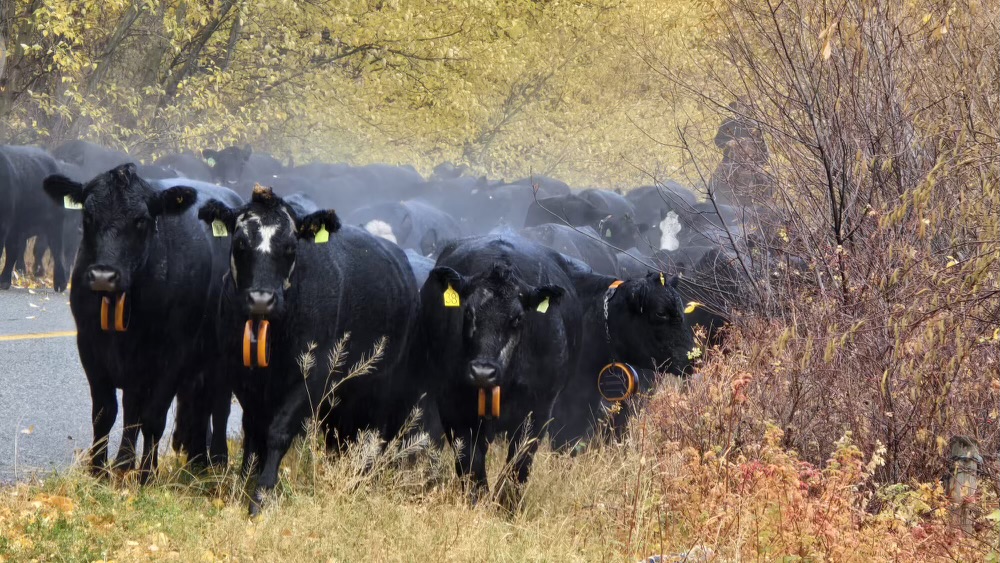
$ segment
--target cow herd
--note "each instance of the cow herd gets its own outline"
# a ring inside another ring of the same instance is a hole
[[[80,359],[90,385],[94,439],[89,464],[97,475],[108,469],[108,436],[119,409],[115,390],[122,390],[123,435],[112,468],[135,468],[139,434],[144,442],[138,473],[144,482],[154,474],[169,407],[177,399],[177,425],[172,444],[194,464],[227,463],[226,425],[233,393],[243,409],[243,476],[257,477],[249,508],[255,514],[278,479],[280,462],[310,416],[321,419],[329,448],[336,448],[368,429],[390,438],[403,430],[414,407],[423,409],[422,427],[436,443],[445,438],[456,450],[456,468],[476,498],[488,490],[485,461],[489,444],[500,434],[509,437],[508,464],[515,483],[526,481],[538,439],[547,434],[556,449],[570,450],[606,429],[619,432],[638,398],[655,384],[655,373],[685,374],[695,348],[694,323],[703,324],[712,335],[724,320],[718,305],[724,298],[691,281],[734,269],[732,253],[719,243],[741,228],[738,206],[703,201],[677,184],[639,187],[624,194],[598,189],[575,190],[549,177],[502,182],[468,176],[459,168],[443,164],[427,180],[410,167],[313,163],[297,167],[241,147],[168,156],[143,166],[125,154],[75,140],[48,152],[30,147],[0,146],[0,239],[6,254],[0,285],[6,290],[32,236],[37,266],[50,250],[56,291],[69,287]],[[353,365],[368,373],[346,378]]]

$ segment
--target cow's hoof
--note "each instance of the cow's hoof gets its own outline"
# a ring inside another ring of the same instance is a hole
[[[9,280],[7,281],[0,281],[0,290],[9,290],[11,286],[11,282]]]
[[[249,508],[248,512],[250,519],[257,519],[260,515],[262,508],[262,502],[259,493],[255,493],[249,504]]]

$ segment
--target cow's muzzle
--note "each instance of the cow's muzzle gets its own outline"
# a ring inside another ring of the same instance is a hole
[[[264,316],[273,312],[276,301],[276,294],[272,291],[251,289],[247,294],[247,302],[248,310],[251,315]]]
[[[499,372],[499,366],[494,362],[483,360],[475,360],[470,362],[468,375],[473,385],[480,388],[494,388],[497,384],[497,376]]]
[[[85,281],[92,291],[108,293],[115,293],[119,291],[122,278],[119,272],[113,268],[102,266],[93,266],[87,270],[85,277]]]

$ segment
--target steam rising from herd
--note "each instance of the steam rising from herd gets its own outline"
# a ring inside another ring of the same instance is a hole
[[[194,465],[227,463],[226,424],[233,393],[243,409],[243,475],[257,477],[249,508],[254,514],[277,481],[281,460],[309,417],[319,415],[331,449],[372,428],[388,438],[404,430],[410,411],[419,406],[424,414],[419,431],[457,448],[456,467],[475,499],[488,491],[484,457],[495,437],[509,437],[508,461],[515,484],[526,481],[539,438],[549,436],[555,448],[568,451],[591,440],[617,436],[662,373],[687,375],[697,348],[717,341],[728,311],[739,305],[742,286],[754,275],[740,259],[743,250],[769,248],[767,230],[744,220],[755,196],[767,191],[768,178],[759,172],[768,155],[756,131],[736,117],[724,123],[716,140],[725,155],[704,196],[673,182],[628,190],[575,189],[553,178],[527,178],[511,182],[471,176],[447,163],[426,179],[409,166],[312,163],[293,167],[246,147],[169,155],[149,165],[87,141],[71,141],[48,151],[30,147],[0,146],[0,238],[6,253],[0,288],[10,288],[14,267],[22,268],[27,239],[35,237],[33,262],[38,276],[46,249],[52,254],[54,290],[68,290],[81,360],[92,392],[94,441],[89,459],[94,474],[135,468],[140,433],[144,444],[138,465],[143,482],[154,475],[169,406],[177,398],[177,427],[172,444]],[[119,411],[116,389],[122,390],[123,439],[109,466],[107,438]],[[371,374],[345,380],[344,367],[363,362],[375,349],[379,357]],[[297,358],[316,343],[319,361],[304,374]],[[346,337],[343,358],[327,353]],[[695,342],[695,325],[701,325],[707,338]]]

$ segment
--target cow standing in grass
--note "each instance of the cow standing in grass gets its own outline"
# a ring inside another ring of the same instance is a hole
[[[77,326],[78,351],[91,388],[94,441],[90,452],[92,472],[102,473],[107,462],[107,440],[118,413],[116,389],[122,389],[123,435],[114,466],[123,471],[135,465],[136,444],[141,430],[143,441],[140,479],[144,482],[153,476],[157,465],[157,452],[171,402],[181,385],[190,379],[204,377],[202,371],[216,355],[211,297],[222,277],[211,275],[219,262],[227,259],[227,249],[198,221],[196,208],[197,190],[187,186],[156,189],[137,175],[135,165],[125,164],[99,175],[84,185],[59,175],[47,177],[43,188],[60,208],[67,201],[83,205],[83,238],[73,271],[69,303]],[[225,427],[216,429],[224,446]]]
[[[553,402],[573,369],[581,341],[581,311],[570,278],[566,275],[558,253],[516,236],[487,236],[461,240],[446,246],[421,291],[421,326],[427,347],[424,362],[429,386],[433,389],[447,437],[456,448],[456,468],[460,477],[470,479],[473,500],[487,493],[486,456],[489,444],[502,434],[507,434],[510,440],[507,457],[516,485],[526,482],[538,440],[550,416]],[[507,489],[513,493],[502,497],[509,509],[518,503],[517,489]]]
[[[245,476],[260,471],[250,505],[251,514],[258,513],[265,495],[277,485],[280,462],[310,416],[316,415],[324,423],[331,444],[372,428],[391,438],[401,429],[419,395],[405,365],[418,306],[416,283],[404,253],[396,246],[357,227],[342,226],[335,212],[321,209],[303,217],[269,189],[257,187],[249,204],[234,208],[220,202],[208,202],[199,216],[205,221],[229,232],[232,238],[231,267],[224,283],[218,336],[224,360],[229,362],[233,388],[243,408],[244,454],[242,471]],[[383,336],[387,341],[373,372],[344,382],[345,371],[372,352]],[[347,349],[339,367],[329,352],[348,332]],[[304,353],[312,351],[316,363],[308,370],[299,362]]]

